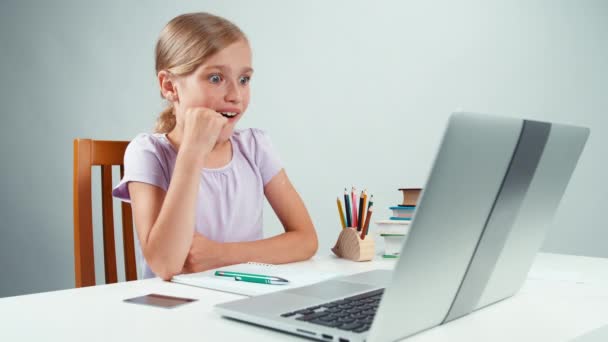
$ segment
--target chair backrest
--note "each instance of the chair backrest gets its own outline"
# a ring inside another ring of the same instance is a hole
[[[91,166],[101,166],[101,177],[104,257],[105,279],[106,283],[117,283],[117,275],[112,198],[112,165],[120,165],[121,178],[124,173],[123,157],[129,141],[105,141],[86,139],[74,139],[74,173],[73,182],[74,229],[75,285],[79,287],[96,285],[93,236]],[[121,207],[122,215],[122,231],[126,280],[137,280],[137,275],[134,247],[134,240],[131,205],[122,201]]]

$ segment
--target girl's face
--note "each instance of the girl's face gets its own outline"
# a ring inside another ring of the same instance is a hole
[[[225,142],[230,138],[236,124],[248,107],[250,96],[249,82],[253,72],[251,65],[252,55],[249,45],[246,41],[241,40],[228,46],[209,58],[192,73],[178,78],[175,83],[176,91],[179,99],[175,104],[178,126],[181,120],[181,115],[186,109],[194,107],[203,107],[211,109],[229,118],[228,122],[224,127],[218,138],[218,142]]]

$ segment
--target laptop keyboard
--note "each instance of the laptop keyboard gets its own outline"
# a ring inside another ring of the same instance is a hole
[[[384,289],[380,289],[365,293],[326,303],[282,314],[281,317],[291,317],[297,320],[304,321],[311,323],[340,329],[360,333],[367,331],[371,326],[374,317],[384,291]]]

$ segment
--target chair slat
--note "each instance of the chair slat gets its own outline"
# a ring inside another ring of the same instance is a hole
[[[103,222],[104,259],[106,284],[117,283],[117,272],[115,246],[113,212],[111,188],[112,190],[112,174],[111,165],[101,165],[102,181],[102,200]]]
[[[130,204],[126,202],[121,202],[123,238],[123,246],[125,267],[126,279],[128,281],[137,279],[137,274],[134,245],[135,246],[132,219],[132,212]],[[124,166],[120,165],[120,170],[121,180],[124,176]]]
[[[122,208],[123,218],[122,222],[123,226],[123,237],[124,257],[126,277],[127,281],[133,280],[137,280],[137,273],[135,256],[134,241],[134,237],[132,221],[132,213],[130,204],[122,202],[121,206]]]
[[[91,188],[91,149],[92,141],[89,139],[74,139],[74,175],[73,179],[74,217],[74,232],[75,282],[76,287],[90,286],[95,284],[94,252],[93,247],[92,203]]]

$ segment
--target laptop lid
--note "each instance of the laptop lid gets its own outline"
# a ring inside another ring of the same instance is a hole
[[[367,340],[396,340],[454,319],[511,295],[519,289],[538,250],[588,137],[590,130],[580,127],[470,113],[458,113],[451,116],[412,223],[408,239],[402,248],[390,286],[386,289]]]

